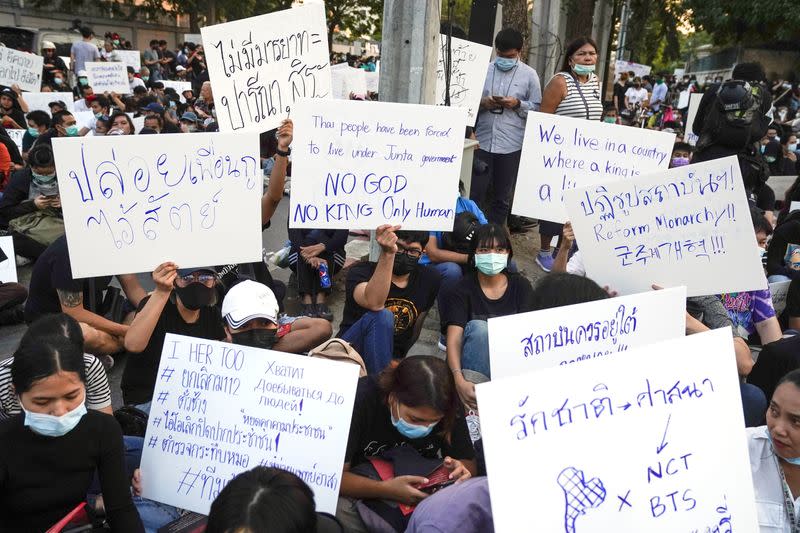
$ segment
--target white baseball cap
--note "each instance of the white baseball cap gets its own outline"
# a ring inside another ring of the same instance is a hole
[[[263,318],[277,324],[279,308],[276,297],[268,286],[250,280],[245,280],[232,287],[227,293],[222,304],[222,313],[231,329],[238,329],[247,322],[255,318]]]
[[[50,41],[42,41],[42,45],[41,46],[42,50],[49,49],[56,49],[56,47],[54,43]]]

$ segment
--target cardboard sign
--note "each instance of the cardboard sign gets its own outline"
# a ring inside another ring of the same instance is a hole
[[[18,282],[16,263],[16,257],[14,249],[13,240],[12,236],[2,236],[0,239],[0,283],[14,283]]]
[[[583,362],[685,335],[686,287],[668,289],[525,313],[488,319],[491,379],[515,376],[535,370]]]
[[[789,289],[791,284],[791,280],[770,283],[769,286],[773,307],[775,311],[775,314],[779,316],[786,309]]]
[[[166,335],[158,372],[141,463],[143,495],[148,498],[207,515],[212,502],[233,477],[258,465],[272,466],[290,471],[304,480],[314,492],[317,511],[335,513],[358,376],[356,365],[170,334]]]
[[[90,85],[96,94],[103,94],[107,92],[122,94],[126,94],[130,93],[130,85],[127,72],[127,65],[120,62],[88,62],[85,64]]]
[[[290,227],[354,229],[373,229],[385,223],[400,224],[406,229],[451,231],[453,223],[463,149],[463,122],[466,111],[462,108],[375,102],[308,99],[298,105],[292,116],[295,128],[294,147],[298,154],[294,160],[289,220]]]
[[[668,168],[675,139],[674,134],[652,130],[624,127],[618,125],[542,113],[533,112],[528,115],[513,205],[513,214],[562,223],[568,219],[563,203],[564,191],[619,179],[631,179],[641,174]]]
[[[132,66],[137,73],[141,70],[141,51],[137,50],[115,50],[114,52],[120,60],[123,63],[127,66]]]
[[[53,144],[73,276],[77,278],[135,272],[151,272],[164,261],[173,261],[183,268],[233,263],[259,261],[262,255],[260,198],[263,180],[259,160],[258,134],[239,135],[208,133],[195,133],[190,135],[150,135],[114,136],[54,139]]]
[[[226,132],[237,131],[263,132],[279,126],[300,98],[331,98],[331,77],[329,65],[329,53],[324,4],[313,4],[207,27],[201,29],[220,131]]]
[[[685,131],[685,141],[692,146],[695,146],[699,138],[699,132],[693,132],[693,125],[702,97],[702,93],[692,93],[689,97],[686,126]]]
[[[535,517],[535,531],[575,533],[657,533],[725,531],[758,532],[756,508],[731,330],[724,328],[656,344],[603,358],[476,385],[495,532],[517,533],[527,517]]]
[[[565,192],[565,201],[586,268],[587,276],[624,294],[648,291],[653,283],[664,287],[686,285],[689,296],[695,296],[765,289],[767,285],[753,229],[737,157],[729,157],[640,176],[634,180],[627,180]]]
[[[474,126],[477,118],[481,96],[492,51],[491,47],[458,38],[452,38],[451,52],[450,105],[457,107],[464,107],[468,110],[467,125]],[[444,105],[446,88],[445,77],[446,68],[445,64],[447,48],[447,38],[446,34],[441,34],[437,70],[436,98],[439,105]]]
[[[24,91],[38,92],[41,88],[41,80],[43,69],[43,57],[31,53],[23,52],[7,47],[0,47],[0,85],[11,87],[16,84]]]
[[[52,102],[59,101],[63,102],[69,112],[74,112],[74,105],[73,94],[70,92],[32,92],[30,93],[24,93],[23,97],[29,108],[29,111],[40,110],[46,112],[48,116],[52,116],[51,110],[48,104]]]

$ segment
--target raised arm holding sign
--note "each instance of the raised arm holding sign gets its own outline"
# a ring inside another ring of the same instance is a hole
[[[43,57],[30,53],[22,52],[9,47],[4,46],[0,48],[0,85],[9,86],[18,85],[23,91],[39,92],[41,85],[41,80],[43,68]]]

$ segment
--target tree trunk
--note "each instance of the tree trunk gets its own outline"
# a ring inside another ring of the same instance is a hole
[[[591,36],[596,0],[570,0],[563,5],[567,12],[567,19],[565,35],[565,43],[569,43],[576,38],[582,36]]]
[[[520,54],[522,58],[527,58],[529,54],[528,49],[530,42],[530,19],[528,11],[528,4],[527,0],[504,0],[502,3],[502,28],[512,28],[520,32],[523,36],[523,48]]]

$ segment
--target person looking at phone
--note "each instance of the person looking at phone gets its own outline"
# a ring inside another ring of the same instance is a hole
[[[418,489],[426,482],[425,474],[400,476],[380,481],[356,474],[351,469],[395,447],[410,446],[426,459],[442,458],[444,467],[450,471],[446,481],[466,482],[477,470],[475,456],[453,377],[445,362],[433,356],[416,356],[403,359],[396,367],[388,366],[378,377],[367,376],[359,380],[344,463],[340,495],[336,516],[349,532],[367,532],[355,505],[358,499],[379,499],[411,505],[421,502],[429,494]]]
[[[542,97],[538,73],[522,61],[520,54],[523,44],[523,36],[515,29],[507,28],[500,31],[495,38],[496,60],[489,65],[481,98],[475,135],[480,145],[474,156],[482,163],[480,172],[475,172],[472,177],[470,199],[481,205],[489,222],[505,224],[510,211],[510,206],[516,181],[528,111],[538,111]],[[494,195],[491,205],[487,205],[487,193],[492,184]]]

